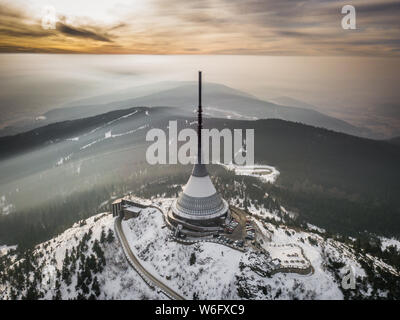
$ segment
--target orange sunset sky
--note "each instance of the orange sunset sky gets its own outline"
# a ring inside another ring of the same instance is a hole
[[[324,0],[274,0],[132,0],[111,0],[107,1],[91,0],[46,0],[28,1],[18,0],[8,1],[0,0],[0,52],[79,53],[160,54],[242,54],[265,55],[309,55],[398,56],[400,51],[400,1],[384,0],[330,1]],[[346,4],[351,4],[356,8],[357,30],[343,30],[341,26],[341,7]],[[43,15],[48,5],[55,9],[55,29],[43,29],[42,24]]]

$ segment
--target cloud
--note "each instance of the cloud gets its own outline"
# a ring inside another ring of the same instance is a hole
[[[88,30],[81,28],[75,28],[71,26],[66,25],[58,21],[57,26],[57,30],[66,35],[81,38],[85,38],[106,42],[111,42],[111,40],[104,35]]]
[[[104,7],[104,12],[114,14],[111,23],[100,20],[95,21],[90,17],[80,16],[78,11],[73,15],[60,12],[56,30],[48,32],[40,28],[40,21],[27,15],[27,9],[22,6],[16,7],[13,3],[0,0],[0,44],[1,48],[23,47],[46,51],[52,48],[73,52],[108,53],[200,54],[205,53],[244,54],[350,55],[368,55],[375,56],[390,55],[399,56],[400,42],[400,3],[396,0],[353,0],[357,15],[357,30],[342,30],[341,25],[341,9],[348,1],[321,0],[143,0],[121,6],[111,1],[110,8]]]
[[[0,0],[0,52],[40,52],[42,53],[93,52],[100,47],[98,43],[109,43],[113,42],[111,32],[123,27],[123,24],[114,25],[109,28],[100,24],[91,23],[90,19],[73,19],[74,25],[68,23],[68,17],[60,14],[56,25],[56,29],[51,29],[47,30],[42,27],[40,17],[33,15],[27,13],[35,11],[32,8],[23,6],[19,3],[5,2]],[[105,49],[110,51],[110,48]]]
[[[10,45],[0,45],[0,52],[5,53],[70,53],[74,51],[72,51],[67,49],[63,49],[54,47],[49,47],[43,48],[45,47],[38,48],[26,46]]]
[[[22,30],[0,29],[0,36],[2,35],[6,36],[15,37],[45,37],[49,36],[50,33],[46,31],[40,30],[36,30],[36,31],[31,29],[29,30]]]
[[[392,2],[378,1],[380,2],[372,3],[367,3],[361,4],[357,6],[357,11],[360,13],[370,13],[375,15],[390,14],[390,15],[395,14],[399,14],[400,12],[400,2]]]

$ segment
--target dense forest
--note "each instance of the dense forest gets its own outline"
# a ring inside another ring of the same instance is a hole
[[[125,196],[128,192],[148,197],[159,194],[171,196],[175,196],[180,187],[169,189],[164,187],[177,179],[183,183],[183,179],[188,176],[177,165],[175,168],[167,167],[151,168],[144,163],[142,166],[137,166],[137,170],[130,175],[123,178],[118,183],[96,187],[86,191],[74,193],[66,196],[61,195],[50,202],[39,206],[20,211],[17,211],[9,215],[0,215],[0,243],[5,244],[18,244],[20,249],[25,249],[44,241],[48,240],[61,233],[75,223],[81,220],[101,212],[110,211],[110,204],[114,198]],[[172,179],[167,173],[173,174]]]
[[[297,212],[312,223],[334,231],[353,235],[360,231],[366,230],[387,235],[400,236],[400,172],[397,167],[400,162],[400,147],[384,141],[369,140],[327,130],[279,120],[261,120],[252,122],[236,121],[236,128],[255,128],[255,154],[256,162],[275,166],[281,172],[276,184],[267,186],[268,192],[273,192],[290,209]],[[210,119],[206,124],[211,127],[224,127],[218,120]]]

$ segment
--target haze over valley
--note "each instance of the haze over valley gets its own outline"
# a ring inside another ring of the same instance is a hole
[[[82,113],[74,111],[74,118],[84,117],[139,104],[150,106],[161,105],[193,107],[195,101],[184,88],[189,83],[193,83],[192,70],[203,69],[206,75],[205,82],[219,85],[213,96],[205,97],[214,109],[231,109],[235,112],[258,117],[279,118],[307,123],[353,134],[382,139],[400,135],[399,124],[399,92],[396,87],[399,82],[399,60],[394,58],[318,57],[279,57],[255,56],[250,59],[245,56],[198,56],[88,55],[2,54],[0,58],[1,73],[0,106],[1,110],[0,125],[2,136],[16,133],[42,125],[46,113],[54,109],[79,106]],[[296,107],[300,113],[287,118],[286,107]],[[314,119],[322,117],[321,113],[332,118],[328,123]],[[88,105],[99,107],[98,111],[86,112]],[[68,120],[69,115],[57,117],[54,121]],[[305,114],[303,109],[318,111]],[[107,109],[100,108],[104,104],[110,104]],[[228,114],[213,113],[227,118]],[[272,112],[270,108],[274,104],[278,106]],[[337,123],[332,127],[332,120]],[[259,114],[265,110],[264,116]],[[225,96],[230,94],[230,100]]]

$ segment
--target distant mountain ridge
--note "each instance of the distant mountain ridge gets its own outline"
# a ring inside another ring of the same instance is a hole
[[[182,108],[192,113],[197,105],[197,82],[162,82],[155,85],[149,85],[121,90],[114,93],[78,100],[63,107],[51,110],[41,116],[39,121],[33,122],[19,128],[9,128],[0,135],[7,135],[29,130],[48,124],[68,120],[72,120],[89,117],[117,110],[145,106],[165,106]],[[249,120],[262,119],[279,119],[307,124],[353,135],[372,138],[376,137],[369,129],[359,128],[339,119],[324,114],[313,109],[294,106],[286,106],[262,100],[246,93],[221,84],[211,83],[204,83],[203,106],[207,115],[220,118]]]
[[[156,93],[188,85],[197,86],[197,82],[193,81],[163,81],[159,82],[145,85],[137,86],[119,90],[109,93],[72,101],[72,102],[65,104],[61,107],[72,107],[99,104],[103,104],[132,99],[148,96]],[[222,84],[214,83],[209,82],[208,84],[218,86],[222,90],[226,92],[231,92],[236,94],[240,94],[246,96],[251,97],[251,95],[242,91],[235,89],[229,87]]]
[[[223,116],[228,118],[230,117],[247,119],[251,117],[255,119],[279,119],[307,124],[353,135],[368,137],[372,135],[369,130],[356,127],[344,121],[323,114],[315,110],[304,108],[283,106],[259,99],[243,92],[220,84],[208,83],[204,83],[203,106],[211,116],[221,117],[221,113],[217,110],[224,110]],[[182,108],[186,109],[190,111],[195,109],[197,105],[197,84],[193,82],[154,93],[148,95],[120,101],[116,101],[100,105],[90,105],[75,107],[69,109],[63,108],[52,110],[45,114],[46,118],[52,121],[58,121],[65,117],[76,119],[82,115],[86,116],[90,116],[98,112],[107,112],[112,110],[138,106],[166,106]]]

